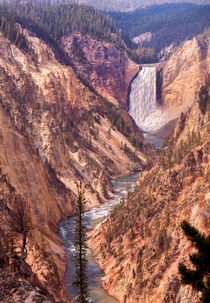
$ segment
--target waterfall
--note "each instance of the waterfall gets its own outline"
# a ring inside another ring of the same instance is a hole
[[[159,107],[156,102],[156,67],[152,66],[144,66],[141,70],[131,84],[131,90],[129,98],[129,112],[130,116],[134,119],[137,125],[144,131],[150,133],[154,133],[167,124],[169,120],[167,112]]]

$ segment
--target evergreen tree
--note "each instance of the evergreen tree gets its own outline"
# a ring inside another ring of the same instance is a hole
[[[136,50],[136,44],[132,43],[132,42],[126,33],[118,29],[113,21],[109,16],[90,7],[83,5],[78,5],[74,3],[70,3],[63,1],[52,2],[48,1],[30,1],[22,3],[22,1],[10,0],[10,2],[2,4],[0,0],[0,30],[11,42],[15,43],[18,47],[27,52],[31,49],[29,44],[22,33],[22,32],[17,24],[20,24],[23,28],[27,28],[54,48],[59,56],[67,64],[68,60],[65,60],[65,55],[59,41],[64,37],[76,32],[79,32],[83,35],[89,35],[98,39],[107,41],[113,43],[118,49],[139,62],[153,62],[157,60],[153,55],[153,51],[150,49],[138,47]]]
[[[86,230],[84,213],[84,209],[86,202],[84,195],[84,191],[82,188],[82,183],[80,183],[79,190],[78,189],[77,209],[77,213],[75,217],[75,231],[74,242],[75,250],[74,259],[76,270],[75,279],[73,283],[73,286],[78,289],[79,289],[79,295],[77,299],[77,302],[84,303],[88,303],[88,289],[87,266],[87,255]]]
[[[182,229],[187,237],[192,243],[194,247],[199,251],[190,255],[190,260],[193,265],[195,269],[188,269],[183,263],[179,263],[179,273],[181,276],[181,283],[187,285],[191,285],[196,291],[200,291],[202,294],[200,300],[200,302],[206,303],[210,303],[210,235],[206,237],[205,235],[201,235],[197,229],[190,225],[187,221],[183,221],[181,224]]]
[[[205,85],[201,87],[198,95],[199,97],[199,107],[203,115],[205,115],[207,107],[210,102],[210,95],[209,90],[210,92],[210,75],[206,81]]]

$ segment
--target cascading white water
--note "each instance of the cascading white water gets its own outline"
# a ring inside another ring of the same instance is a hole
[[[129,98],[129,113],[135,121],[138,126],[144,131],[150,133],[154,133],[162,127],[167,124],[169,120],[167,112],[159,107],[156,102],[156,67],[152,66],[146,66],[141,69],[138,75],[131,84],[131,90]]]

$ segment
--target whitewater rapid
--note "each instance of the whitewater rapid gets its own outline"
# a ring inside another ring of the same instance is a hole
[[[138,74],[131,84],[131,87],[129,99],[129,112],[130,116],[134,119],[137,125],[144,131],[148,133],[154,133],[160,129],[164,126],[169,122],[168,112],[160,107],[157,103],[156,98],[156,82],[157,68],[153,66],[144,66]]]

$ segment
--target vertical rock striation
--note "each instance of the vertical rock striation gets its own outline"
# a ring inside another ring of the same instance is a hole
[[[196,94],[200,87],[203,82],[204,82],[210,71],[210,41],[209,32],[207,32],[186,42],[172,54],[168,61],[162,64],[159,68],[162,72],[162,97],[163,103],[172,116],[176,117],[182,112],[186,111],[191,105],[196,96]]]
[[[5,190],[5,183],[0,183],[0,202],[12,207],[11,201],[15,195],[20,195],[26,202],[30,210],[30,218],[34,228],[30,235],[30,240],[27,247],[28,251],[27,261],[36,273],[43,286],[48,288],[50,293],[58,300],[67,300],[63,293],[61,284],[56,284],[56,280],[63,279],[65,270],[65,253],[60,240],[56,234],[59,221],[64,218],[74,213],[77,186],[81,180],[85,188],[89,208],[107,201],[112,193],[110,178],[133,170],[137,170],[148,163],[145,155],[138,149],[119,130],[121,122],[129,126],[129,133],[133,132],[135,138],[146,151],[142,136],[137,130],[126,112],[119,109],[116,114],[116,107],[89,90],[77,77],[70,66],[63,65],[57,60],[53,51],[48,45],[26,30],[22,30],[30,46],[30,52],[28,53],[18,48],[0,34],[0,176],[8,185],[8,191]],[[113,117],[120,118],[118,130],[112,125]],[[52,255],[54,261],[49,257],[40,258],[44,245],[47,256]],[[6,219],[2,225],[6,231]],[[55,268],[53,261],[57,264]],[[123,149],[124,144],[127,149]],[[122,173],[122,163],[124,169]]]
[[[209,134],[209,117],[210,113],[209,96],[206,100],[207,104],[205,112],[195,98],[191,108],[179,118],[174,132],[161,149],[156,163],[150,171],[145,171],[140,177],[134,192],[128,196],[128,201],[115,209],[104,224],[96,229],[90,242],[92,248],[100,266],[104,269],[106,275],[102,283],[110,293],[124,303],[164,303],[175,302],[179,303],[192,302],[198,302],[199,294],[193,292],[191,287],[181,285],[179,280],[178,269],[179,262],[188,263],[189,255],[193,251],[191,245],[182,232],[180,225],[182,220],[186,220],[208,236],[210,219],[209,206],[209,157],[210,153]]]
[[[127,109],[127,94],[129,85],[132,79],[139,70],[139,66],[133,62],[124,54],[118,50],[115,46],[110,43],[98,40],[89,36],[84,36],[79,33],[74,33],[67,37],[64,37],[61,42],[61,46],[66,53],[70,61],[76,72],[100,94],[115,104]]]

